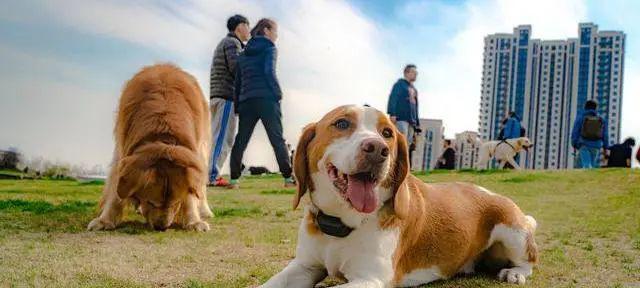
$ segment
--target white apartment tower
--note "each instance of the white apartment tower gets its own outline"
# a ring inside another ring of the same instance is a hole
[[[623,79],[625,35],[622,31],[598,31],[597,26],[591,23],[583,23],[579,25],[579,37],[565,40],[545,40],[531,39],[531,26],[526,25],[515,27],[513,34],[495,34],[487,36],[485,40],[479,131],[483,140],[496,140],[501,128],[501,121],[513,110],[520,118],[527,135],[535,144],[534,149],[527,153],[522,153],[521,164],[531,169],[562,169],[574,167],[573,149],[570,144],[571,131],[575,117],[582,109],[587,100],[592,99],[598,102],[600,114],[608,124],[610,144],[619,143]]]

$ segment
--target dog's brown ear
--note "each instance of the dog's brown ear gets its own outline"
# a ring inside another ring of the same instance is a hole
[[[297,183],[297,193],[293,200],[293,209],[295,210],[298,206],[303,195],[309,190],[310,192],[314,190],[314,188],[309,171],[308,148],[308,146],[315,136],[316,132],[316,123],[311,123],[304,128],[296,149],[294,157],[294,164],[293,162],[294,173]]]
[[[393,206],[395,215],[401,219],[405,219],[409,212],[410,193],[405,181],[409,172],[409,154],[407,141],[405,136],[396,130],[396,156],[391,171],[392,175],[392,183],[391,187],[394,199]]]
[[[117,169],[117,174],[118,180],[115,187],[118,195],[120,199],[125,199],[132,195],[139,181],[143,181],[140,178],[142,170],[141,168],[135,167],[137,162],[139,162],[139,155],[131,155],[123,158],[119,160],[117,166],[112,167],[112,169]],[[144,175],[150,177],[153,175]]]
[[[185,171],[188,188],[189,193],[194,194],[198,199],[202,199],[206,190],[206,184],[203,179],[206,179],[201,171],[197,169],[191,167],[187,167]]]

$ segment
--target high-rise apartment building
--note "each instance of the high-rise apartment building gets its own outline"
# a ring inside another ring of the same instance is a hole
[[[479,131],[484,141],[497,139],[504,119],[510,111],[514,111],[520,118],[528,136],[535,144],[534,149],[521,155],[520,164],[533,169],[561,169],[574,167],[574,151],[570,144],[570,138],[573,121],[588,99],[596,100],[599,105],[599,113],[608,124],[610,144],[619,143],[623,79],[625,35],[622,31],[598,31],[598,26],[591,23],[581,23],[578,30],[578,37],[565,40],[547,40],[531,39],[532,29],[529,25],[517,26],[512,34],[498,34],[488,35],[485,39]]]

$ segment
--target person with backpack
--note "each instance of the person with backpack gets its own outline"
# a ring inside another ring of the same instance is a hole
[[[603,118],[598,115],[596,111],[597,107],[597,103],[593,100],[588,100],[585,104],[583,111],[576,117],[572,131],[571,143],[574,149],[578,150],[581,165],[581,169],[600,168],[600,152],[606,150],[608,146],[608,136],[607,125]]]
[[[498,140],[504,141],[509,139],[513,139],[526,136],[526,132],[525,128],[521,124],[520,119],[514,111],[509,112],[509,116],[502,121],[503,128],[499,132]],[[520,156],[519,152],[514,156],[514,160],[519,163]],[[507,169],[513,169],[514,167],[510,164],[506,162],[505,167]]]
[[[607,163],[607,167],[624,167],[629,168],[631,167],[632,153],[633,148],[635,145],[635,140],[632,136],[624,140],[624,142],[619,144],[613,145],[609,148],[609,154]]]

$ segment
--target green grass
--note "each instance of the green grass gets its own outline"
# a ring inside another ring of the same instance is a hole
[[[99,287],[255,287],[283,268],[295,254],[297,230],[302,212],[291,210],[292,189],[282,189],[282,179],[273,175],[243,178],[240,190],[210,189],[207,197],[216,215],[210,222],[212,230],[204,234],[174,230],[163,232],[151,231],[143,222],[143,218],[128,209],[125,223],[113,232],[85,232],[86,225],[95,216],[102,187],[101,183],[79,183],[70,181],[24,180],[0,180],[0,286]],[[528,282],[527,287],[640,287],[640,171],[618,170],[537,172],[515,172],[491,170],[486,172],[466,171],[438,171],[419,175],[425,182],[464,181],[476,183],[513,199],[526,213],[534,216],[539,224],[536,238],[541,252],[539,265]],[[424,287],[513,287],[496,281],[493,275],[461,277],[434,283]]]

